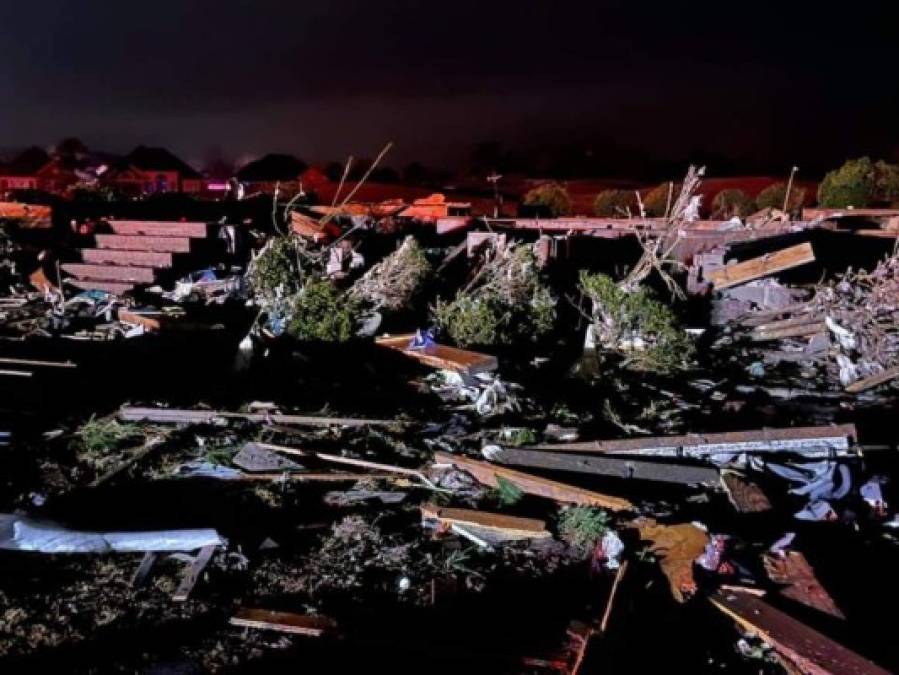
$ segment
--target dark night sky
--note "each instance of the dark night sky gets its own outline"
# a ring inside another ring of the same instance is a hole
[[[753,165],[828,165],[852,155],[894,156],[899,148],[899,43],[888,3],[850,2],[831,8],[822,2],[667,2],[663,3],[562,0],[470,1],[333,0],[326,2],[259,0],[156,0],[147,3],[88,0],[1,1],[0,6],[0,148],[49,143],[71,134],[93,146],[121,152],[140,142],[165,145],[198,163],[218,149],[231,159],[284,149],[316,162],[352,154],[373,156],[387,139],[397,142],[394,165],[416,157],[432,164],[462,160],[476,142],[494,138],[518,146],[575,144],[601,152],[614,143],[663,159],[681,159],[699,153],[722,155]]]

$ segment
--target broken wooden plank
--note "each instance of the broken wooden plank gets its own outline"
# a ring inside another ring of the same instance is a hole
[[[718,290],[737,285],[815,261],[815,257],[811,244],[807,242],[738,263],[728,265],[710,272],[707,279]]]
[[[862,656],[837,643],[821,633],[809,627],[751,594],[735,592],[715,594],[709,598],[710,602],[744,629],[757,634],[780,654],[799,668],[800,672],[820,675],[887,675],[888,671]]]
[[[177,589],[172,599],[179,602],[186,601],[204,570],[211,560],[217,548],[216,544],[201,548],[194,560],[186,569],[184,573]]]
[[[794,452],[809,457],[823,458],[834,455],[847,454],[857,438],[855,424],[843,424],[812,427],[799,427],[716,433],[694,433],[686,435],[561,443],[529,446],[533,449],[566,452],[622,454],[668,457],[706,457],[717,454],[732,453]]]
[[[7,365],[20,365],[36,367],[57,368],[71,369],[77,367],[76,363],[69,361],[51,361],[27,359],[4,357],[0,357],[0,364]]]
[[[693,573],[693,562],[704,552],[709,540],[708,533],[690,522],[671,525],[658,524],[654,519],[642,518],[633,523],[638,529],[641,539],[651,542],[650,550],[659,556],[659,565],[668,580],[671,593],[676,601],[682,602],[697,592],[697,586]]]
[[[769,578],[776,583],[786,585],[780,591],[780,595],[839,619],[845,619],[845,616],[818,580],[812,567],[802,553],[798,551],[785,551],[781,553],[768,553],[763,556],[763,562]]]
[[[467,472],[482,484],[494,487],[499,485],[497,476],[507,480],[526,493],[547,498],[566,503],[597,506],[613,510],[627,510],[633,507],[632,503],[625,499],[606,495],[504,467],[443,452],[436,452],[434,460],[436,464],[448,464]]]
[[[628,560],[622,562],[617,571],[601,621],[598,629],[600,634],[604,634],[607,630],[608,625],[611,615],[611,613],[618,589],[628,567]]]
[[[490,457],[503,464],[598,475],[628,479],[643,480],[686,485],[706,485],[715,486],[720,483],[720,472],[716,467],[635,460],[630,458],[601,457],[568,453],[557,453],[538,450],[504,449]]]
[[[22,371],[12,370],[0,369],[0,376],[17,377],[29,378],[33,376],[33,372],[29,371]]]
[[[251,473],[285,471],[304,471],[305,467],[296,462],[281,456],[271,450],[262,447],[255,443],[250,442],[244,445],[238,453],[231,461],[234,465],[243,470]]]
[[[722,476],[722,482],[729,500],[739,513],[758,513],[771,510],[772,506],[768,498],[757,484],[732,471],[723,471]]]
[[[159,555],[157,552],[147,551],[144,555],[139,566],[135,572],[131,579],[131,588],[138,588],[144,585],[149,574]]]
[[[281,472],[279,473],[246,473],[235,480],[249,481],[316,482],[351,482],[363,480],[397,480],[396,474],[380,473],[321,472]]]
[[[475,527],[479,530],[483,530],[500,535],[506,539],[536,539],[551,538],[551,533],[546,528],[544,521],[537,519],[518,517],[469,509],[455,508],[445,508],[429,503],[420,506],[422,518],[426,520],[436,520],[446,526],[458,525]]]
[[[254,608],[242,608],[228,621],[232,625],[242,627],[276,631],[313,637],[319,637],[326,633],[333,633],[338,625],[331,618],[323,616],[307,615]]]
[[[271,413],[242,413],[207,410],[196,410],[123,406],[118,413],[122,420],[135,422],[146,421],[158,423],[181,424],[212,424],[220,420],[239,419],[261,423],[266,422],[291,425],[324,427],[331,426],[389,426],[397,424],[394,420],[389,420],[312,416]]]
[[[771,329],[762,331],[758,329],[752,331],[749,335],[752,340],[756,342],[772,341],[794,337],[806,337],[821,333],[827,333],[827,327],[826,322],[818,322],[791,326],[778,329]]]
[[[423,364],[437,369],[448,370],[470,375],[477,373],[495,370],[498,366],[498,362],[495,356],[439,344],[435,344],[429,347],[420,349],[407,348],[415,336],[411,334],[395,336],[386,336],[376,339],[376,345],[395,350]]]
[[[853,394],[862,392],[890,381],[899,376],[899,366],[895,366],[881,372],[856,381],[845,387],[845,391]]]

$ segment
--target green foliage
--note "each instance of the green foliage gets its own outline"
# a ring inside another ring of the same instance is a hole
[[[783,210],[787,187],[787,182],[777,182],[770,185],[761,191],[756,198],[756,210],[771,208]],[[787,210],[792,211],[801,207],[804,201],[805,195],[805,190],[794,184],[791,190],[789,202],[787,205]]]
[[[597,217],[626,217],[629,215],[638,215],[636,199],[634,192],[629,190],[609,189],[600,192],[597,196],[594,202],[594,212]]]
[[[818,189],[818,204],[824,207],[839,208],[853,206],[859,208],[868,206],[874,200],[875,184],[875,172],[874,165],[868,157],[864,157],[847,161],[839,168],[826,174]]]
[[[644,209],[647,217],[665,217],[667,210],[677,197],[679,193],[680,189],[679,185],[666,182],[659,185],[648,192],[642,199]]]
[[[96,454],[114,449],[126,440],[137,438],[141,436],[140,428],[130,424],[123,424],[112,418],[98,419],[92,415],[75,433],[80,449],[87,454]]]
[[[744,191],[734,188],[721,190],[717,193],[712,202],[712,208],[714,216],[723,219],[729,219],[735,217],[744,218],[749,215],[754,211],[754,202]]]
[[[297,339],[303,341],[344,342],[352,338],[355,333],[360,309],[357,301],[339,291],[329,280],[309,279],[292,301],[290,320],[288,326],[288,333]]]
[[[482,284],[468,291],[460,291],[451,303],[438,298],[431,310],[435,322],[455,343],[463,347],[476,346],[488,346],[538,340],[551,332],[556,321],[556,300],[550,291],[540,280],[532,247],[522,246],[491,263],[490,273],[485,275]]]
[[[558,530],[561,538],[574,546],[585,548],[592,548],[596,543],[609,529],[609,514],[601,509],[588,506],[571,506],[562,508],[559,514],[558,521]]]
[[[494,496],[497,502],[502,506],[512,506],[521,500],[524,494],[519,487],[509,480],[501,476],[496,475],[497,487],[494,491]]]
[[[251,263],[248,272],[248,281],[253,292],[263,300],[271,302],[278,298],[293,296],[301,289],[302,271],[300,264],[299,243],[295,236],[275,236]]]
[[[561,185],[557,183],[546,183],[529,190],[524,198],[523,203],[528,206],[542,208],[552,217],[570,215],[572,210],[572,200],[567,190]]]
[[[649,290],[641,287],[632,292],[625,291],[606,275],[580,271],[580,288],[594,303],[594,328],[597,340],[609,349],[621,351],[626,354],[628,365],[639,370],[667,372],[681,367],[692,358],[694,351],[693,343],[680,327],[670,307],[653,298]],[[644,342],[643,349],[623,347],[637,338]]]
[[[875,187],[878,200],[887,204],[894,208],[899,206],[899,165],[893,164],[889,164],[883,161],[878,161],[875,165]]]
[[[502,435],[502,439],[505,444],[515,447],[536,443],[538,439],[536,433],[531,429],[524,426],[519,428],[505,429]]]

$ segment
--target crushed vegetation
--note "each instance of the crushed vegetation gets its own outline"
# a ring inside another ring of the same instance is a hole
[[[345,342],[353,338],[356,332],[360,314],[360,303],[348,294],[337,289],[330,280],[313,278],[306,281],[302,289],[293,298],[287,331],[290,335],[300,341],[313,342]]]
[[[405,238],[397,250],[374,265],[354,284],[350,292],[352,296],[368,303],[375,309],[383,309],[397,311],[408,307],[422,291],[432,272],[432,268],[424,252],[414,237],[410,235]]]

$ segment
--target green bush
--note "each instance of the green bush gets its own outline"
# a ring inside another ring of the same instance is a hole
[[[550,217],[556,217],[570,215],[572,211],[572,200],[567,190],[561,185],[557,183],[545,183],[534,188],[526,193],[523,202],[526,206],[537,207],[547,212]]]
[[[328,280],[310,279],[293,299],[287,332],[297,339],[303,341],[344,342],[352,338],[356,331],[360,310],[358,302],[346,294],[341,292]]]
[[[714,217],[720,218],[726,220],[735,217],[744,218],[749,215],[754,211],[754,202],[744,191],[735,188],[720,190],[715,196],[712,202],[712,208]]]
[[[876,183],[875,166],[867,156],[857,159],[847,161],[839,168],[826,174],[818,189],[818,202],[820,206],[831,208],[842,208],[851,206],[861,208],[869,206],[875,199]]]
[[[776,182],[762,190],[756,198],[756,210],[771,208],[783,210],[787,187],[787,182]],[[794,184],[791,190],[789,202],[787,206],[787,211],[793,211],[802,207],[805,196],[805,190]]]
[[[458,292],[450,303],[438,298],[431,310],[435,323],[460,347],[504,345],[538,340],[551,332],[556,321],[556,300],[548,288],[541,282],[531,246],[520,246],[513,251],[505,253],[502,259],[488,263],[492,266],[480,285],[466,292]]]
[[[580,271],[580,288],[593,302],[594,329],[597,342],[606,348],[624,354],[627,365],[639,370],[667,372],[683,367],[692,358],[694,351],[693,343],[679,325],[676,317],[670,307],[653,298],[649,290],[641,287],[633,292],[627,292],[620,287],[608,276]],[[639,338],[644,342],[643,347],[638,349],[622,346]]]
[[[608,189],[600,192],[597,196],[594,202],[594,212],[597,217],[626,217],[629,215],[639,215],[637,210],[636,197],[633,191],[628,190]]]
[[[252,292],[264,301],[270,302],[280,297],[289,297],[295,295],[301,289],[302,272],[299,261],[298,243],[292,235],[274,237],[256,258],[250,264],[247,277]]]
[[[875,165],[876,194],[879,201],[894,207],[899,207],[899,165],[893,164],[889,164],[883,161],[878,161]]]
[[[593,548],[609,529],[609,514],[605,511],[596,507],[584,506],[570,506],[562,508],[559,514],[558,527],[560,537],[571,545],[582,548]]]

